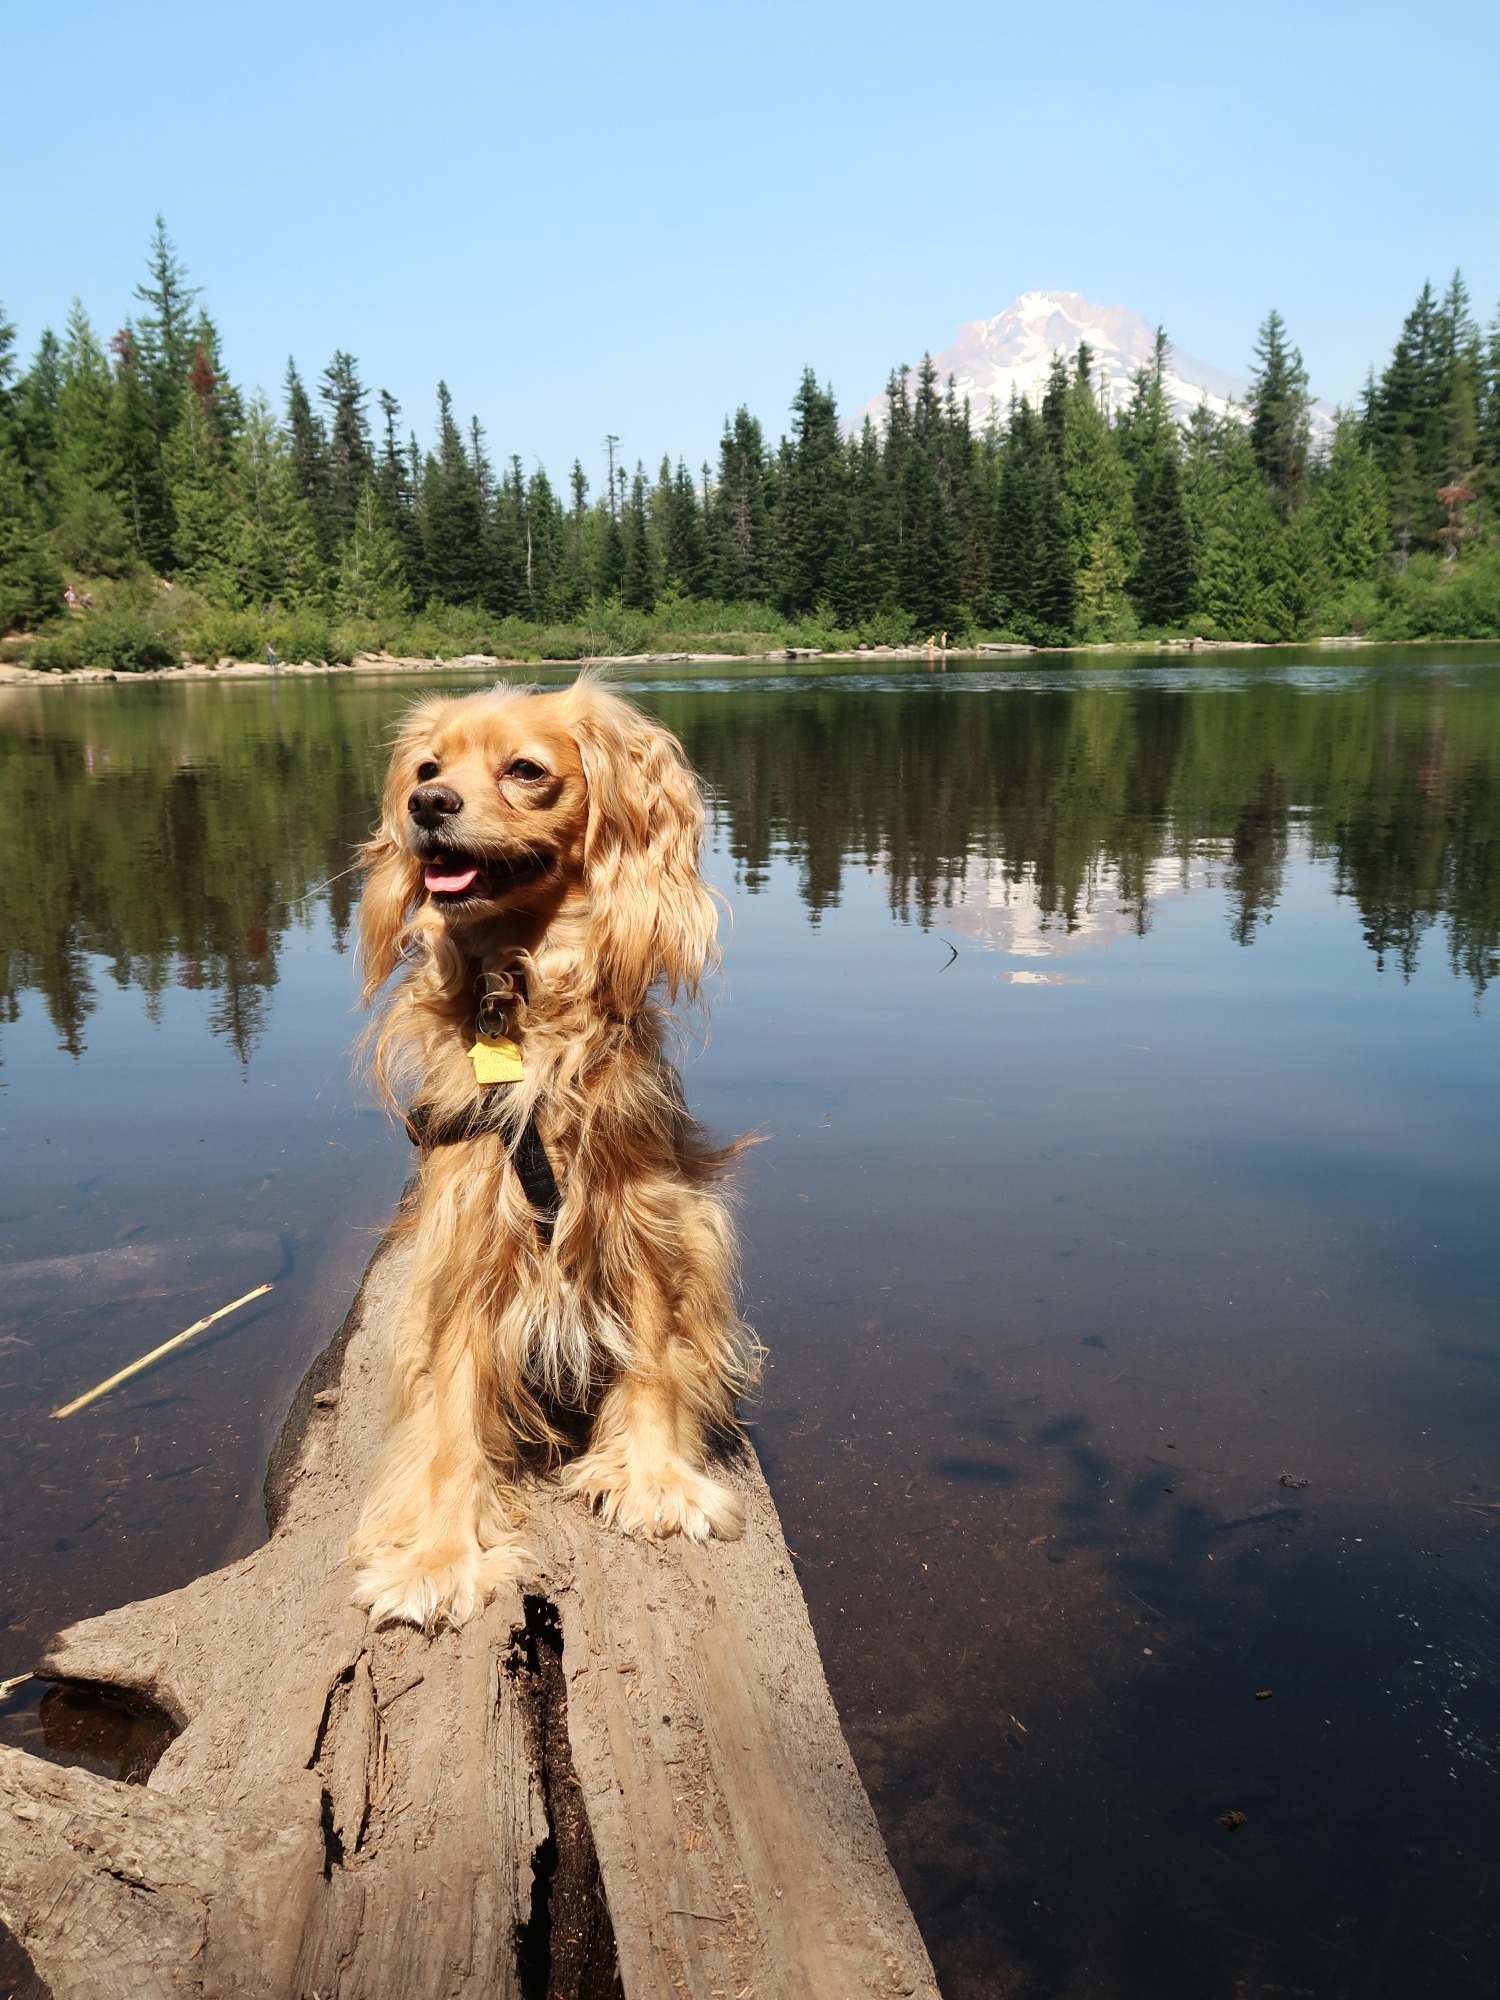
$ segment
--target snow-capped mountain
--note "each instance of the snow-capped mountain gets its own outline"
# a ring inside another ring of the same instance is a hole
[[[1054,354],[1071,364],[1084,340],[1092,351],[1091,377],[1110,411],[1129,401],[1134,373],[1152,361],[1156,331],[1143,316],[1123,306],[1099,306],[1070,291],[1027,291],[996,318],[963,323],[952,345],[933,357],[941,383],[952,374],[960,398],[968,396],[976,428],[986,422],[992,403],[1002,419],[1013,391],[1037,405],[1041,398]],[[1233,404],[1243,407],[1249,383],[1172,347],[1163,386],[1175,414],[1184,421],[1202,401],[1220,415]],[[885,399],[881,393],[854,414],[856,430],[867,414],[879,425],[884,421]],[[1313,407],[1314,432],[1327,428],[1333,412],[1322,404]]]

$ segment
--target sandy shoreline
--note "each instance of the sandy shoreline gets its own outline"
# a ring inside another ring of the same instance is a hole
[[[926,645],[829,651],[795,647],[756,653],[673,652],[530,661],[478,653],[445,658],[360,654],[351,662],[306,661],[269,666],[265,661],[224,661],[129,671],[93,667],[48,673],[11,662],[0,662],[0,687],[38,687],[110,683],[214,681],[435,672],[539,671],[572,668],[636,669],[688,665],[727,667],[763,664],[848,663],[927,660]],[[1204,639],[1049,648],[995,643],[938,651],[935,660],[1010,659],[1078,654],[1101,658],[1115,655],[1150,656],[1296,649],[1353,650],[1382,642],[1343,636],[1293,642],[1220,641]],[[1495,643],[1491,641],[1444,641],[1452,644]]]

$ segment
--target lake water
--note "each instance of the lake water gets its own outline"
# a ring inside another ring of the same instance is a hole
[[[846,1730],[948,1997],[1488,1996],[1500,1932],[1500,1201],[1500,651],[1468,648],[1334,658],[1277,653],[1174,662],[1025,661],[1007,669],[621,679],[682,737],[714,792],[712,871],[734,914],[712,1035],[687,1072],[693,1104],[715,1128],[763,1134],[744,1176],[747,1307],[773,1362],[753,1419]],[[257,1541],[265,1455],[299,1374],[336,1325],[409,1164],[409,1149],[351,1084],[352,977],[348,852],[370,821],[391,725],[415,691],[410,678],[0,692],[0,1263],[0,1676],[23,1672],[58,1623],[183,1581]],[[59,1424],[47,1413],[190,1320],[268,1278],[277,1288],[161,1368]],[[67,1744],[67,1717],[23,1685],[0,1714],[6,1741]]]

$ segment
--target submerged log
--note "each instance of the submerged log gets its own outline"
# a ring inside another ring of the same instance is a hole
[[[400,1246],[378,1250],[342,1329],[301,1385],[267,1475],[271,1540],[249,1557],[180,1590],[74,1625],[51,1642],[38,1673],[161,1710],[177,1732],[143,1786],[121,1784],[0,1748],[0,1916],[57,2000],[243,1995],[260,2000],[417,2000],[484,1995],[503,2000],[715,2000],[719,1994],[813,2000],[938,1994],[930,1965],[838,1724],[780,1526],[753,1451],[741,1446],[725,1468],[748,1509],[743,1541],[706,1547],[627,1541],[540,1481],[531,1495],[535,1582],[494,1601],[460,1633],[368,1628],[341,1560],[382,1429],[384,1335],[399,1298]]]

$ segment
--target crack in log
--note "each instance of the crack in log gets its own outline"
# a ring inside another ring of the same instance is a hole
[[[151,1895],[159,1894],[159,1887],[126,1870],[105,1865],[101,1872],[132,1890]]]
[[[368,1654],[363,1652],[333,1680],[326,1698],[313,1753],[306,1767],[321,1780],[320,1816],[324,1849],[324,1877],[331,1880],[334,1870],[348,1864],[361,1847],[367,1827],[384,1734],[376,1705]]]
[[[557,1605],[541,1595],[524,1597],[525,1624],[514,1629],[505,1669],[512,1679],[525,1724],[533,1769],[541,1792],[548,1832],[532,1855],[532,1892],[528,1919],[517,1924],[516,1953],[522,2000],[624,2000],[613,1930],[592,1835],[573,1765],[567,1727],[567,1697],[562,1665],[562,1635]]]

